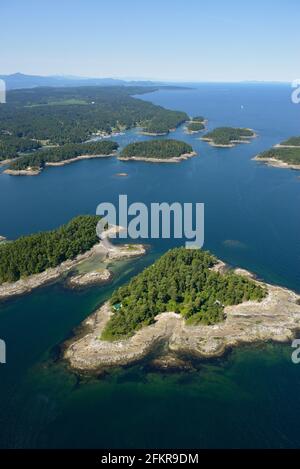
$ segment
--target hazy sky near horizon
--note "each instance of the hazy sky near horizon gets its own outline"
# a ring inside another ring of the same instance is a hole
[[[300,78],[300,65],[299,54],[300,32],[299,24],[300,0],[252,0],[246,3],[239,0],[188,0],[95,0],[0,0],[0,75],[20,72],[29,74],[52,75],[57,74],[102,77],[138,78],[182,81],[236,81],[245,80],[290,81]]]

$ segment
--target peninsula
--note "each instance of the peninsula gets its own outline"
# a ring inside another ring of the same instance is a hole
[[[276,145],[271,149],[261,153],[256,156],[254,160],[262,162],[270,166],[292,169],[300,170],[300,137],[293,137],[281,143]]]
[[[242,143],[250,143],[250,139],[254,138],[257,136],[252,129],[244,128],[219,127],[201,137],[201,140],[208,142],[211,146],[223,148],[230,148]]]
[[[94,86],[78,87],[38,88],[8,91],[7,98],[9,105],[0,107],[0,162],[14,159],[42,148],[48,149],[69,144],[80,144],[89,140],[94,136],[102,138],[117,135],[127,129],[135,127],[141,127],[143,131],[152,135],[166,134],[188,119],[188,115],[184,112],[170,110],[136,98],[135,96],[155,91],[158,87],[118,86],[108,87]],[[33,169],[31,174],[37,174],[37,170]],[[19,171],[27,171],[23,168]]]
[[[108,269],[110,263],[123,259],[142,255],[146,252],[143,245],[127,244],[112,245],[107,239],[122,228],[115,226],[109,226],[104,232],[100,241],[96,233],[96,227],[100,217],[92,215],[82,215],[73,219],[68,223],[54,230],[21,237],[14,241],[6,243],[0,243],[0,299],[5,299],[17,295],[27,293],[36,288],[59,279],[67,272],[71,272],[72,276],[68,278],[68,284],[73,287],[79,287],[91,285],[95,283],[105,283],[113,277]],[[91,259],[94,266],[94,259],[99,259],[101,266],[83,274],[78,273],[76,269],[87,259]]]
[[[118,144],[112,141],[97,141],[93,142],[80,144],[67,144],[49,149],[36,151],[36,152],[18,158],[14,161],[10,163],[9,167],[3,172],[12,175],[37,175],[47,166],[60,166],[84,159],[114,156],[118,147]]]
[[[209,253],[204,251],[177,248],[168,252],[151,266],[132,279],[130,283],[116,290],[109,301],[84,321],[82,332],[66,344],[64,356],[73,368],[79,371],[98,372],[107,367],[131,364],[147,357],[164,366],[176,366],[192,357],[204,358],[221,356],[229,347],[263,341],[271,341],[284,342],[294,337],[300,326],[300,296],[284,288],[267,284],[257,280],[248,272],[241,269],[232,270]]]
[[[151,140],[133,143],[126,146],[120,154],[118,158],[125,161],[145,161],[157,163],[177,163],[183,160],[196,155],[196,154],[193,150],[192,146],[182,141],[170,139],[164,140]]]
[[[282,142],[282,143],[275,145],[275,149],[276,147],[281,148],[295,148],[300,147],[300,136],[296,137],[292,137],[287,140]]]
[[[142,127],[141,134],[145,135],[154,136],[163,136],[167,135],[170,131],[174,131],[181,124],[188,120],[188,117],[186,113],[178,111],[174,111],[171,113],[165,113],[164,110],[160,113],[158,111],[158,115],[151,120],[147,122],[141,123]]]

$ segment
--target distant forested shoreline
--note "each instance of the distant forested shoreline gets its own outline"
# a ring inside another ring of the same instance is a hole
[[[76,144],[85,142],[94,134],[101,132],[109,134],[117,131],[139,126],[146,132],[159,133],[167,133],[189,118],[185,112],[169,110],[137,98],[137,95],[157,90],[153,87],[98,87],[88,86],[74,88],[40,88],[21,90],[12,90],[7,93],[7,104],[0,107],[0,160],[18,157],[20,153],[36,150],[45,144],[55,145]]]
[[[235,305],[249,300],[260,301],[266,296],[266,291],[252,280],[232,272],[222,274],[211,269],[217,263],[217,259],[207,251],[182,248],[176,248],[169,251],[161,257],[153,264],[135,277],[127,284],[114,291],[110,301],[111,305],[115,310],[103,333],[103,339],[114,340],[130,336],[141,327],[152,324],[156,315],[168,311],[179,313],[185,318],[188,324],[204,324],[209,325],[214,324],[224,319],[224,307],[228,305]]]
[[[104,140],[102,141],[98,141],[80,144],[67,144],[49,149],[40,150],[28,155],[19,157],[18,159],[10,163],[9,169],[13,171],[18,171],[27,170],[28,168],[35,169],[41,169],[48,163],[57,163],[62,162],[85,155],[110,155],[118,149],[118,144],[112,141]]]

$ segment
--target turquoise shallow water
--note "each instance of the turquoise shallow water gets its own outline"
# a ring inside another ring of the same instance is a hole
[[[0,306],[0,336],[7,342],[7,364],[0,367],[0,447],[300,447],[300,399],[297,390],[300,383],[300,366],[291,364],[291,345],[242,348],[220,360],[200,364],[196,372],[172,374],[153,373],[145,364],[124,370],[119,370],[98,379],[80,380],[57,361],[57,347],[83,319],[107,298],[114,287],[126,281],[176,242],[156,241],[144,259],[117,265],[114,285],[77,292],[68,290],[59,284],[38,290],[30,295],[8,301]],[[252,270],[267,281],[281,284],[300,292],[300,215],[300,172],[265,167],[250,160],[258,152],[292,135],[300,135],[300,106],[291,104],[289,86],[243,85],[202,85],[193,90],[173,91],[159,91],[142,97],[167,107],[184,110],[192,115],[202,114],[209,119],[209,126],[236,125],[254,128],[260,136],[252,144],[221,150],[212,148],[194,136],[186,136],[181,127],[169,137],[181,138],[191,143],[200,155],[178,165],[161,165],[119,162],[116,158],[85,161],[59,168],[49,168],[36,178],[15,178],[0,174],[0,234],[12,238],[22,234],[57,226],[79,213],[94,213],[97,204],[103,201],[116,202],[119,193],[128,194],[129,201],[142,201],[148,204],[155,201],[205,202],[205,247],[228,262]],[[117,138],[122,144],[143,138],[135,130]],[[128,172],[128,178],[116,178],[117,172]]]

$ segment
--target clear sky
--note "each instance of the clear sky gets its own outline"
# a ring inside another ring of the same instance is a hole
[[[300,11],[300,0],[294,0],[161,0],[0,0],[0,74],[19,72],[44,75],[57,74],[102,77],[140,78],[182,81],[235,81],[246,80],[291,81],[300,77],[300,29],[299,25]]]

